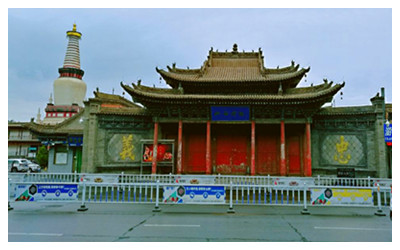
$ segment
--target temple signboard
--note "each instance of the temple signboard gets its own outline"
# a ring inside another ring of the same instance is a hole
[[[211,120],[214,121],[249,121],[250,117],[250,110],[248,106],[211,106]]]

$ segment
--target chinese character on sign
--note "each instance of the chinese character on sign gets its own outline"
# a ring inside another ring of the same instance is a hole
[[[133,139],[133,135],[128,135],[130,136],[123,136],[122,145],[122,151],[120,152],[120,156],[122,160],[125,160],[127,158],[131,158],[129,159],[134,160],[135,158],[132,152],[134,147],[132,143]]]
[[[335,160],[341,164],[347,164],[351,158],[351,157],[350,153],[347,152],[348,148],[349,142],[348,142],[344,140],[344,136],[340,136],[340,143],[336,143],[336,148],[337,154],[334,155],[334,160]]]
[[[250,118],[250,108],[247,106],[212,106],[211,109],[211,120],[214,121],[248,121]]]

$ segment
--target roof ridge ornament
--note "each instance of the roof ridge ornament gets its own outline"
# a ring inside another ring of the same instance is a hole
[[[238,52],[238,46],[235,42],[233,45],[232,53],[237,54]]]

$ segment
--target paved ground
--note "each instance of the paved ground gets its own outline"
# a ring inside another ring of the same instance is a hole
[[[14,209],[8,212],[8,242],[80,242],[84,241],[111,242],[234,242],[329,242],[333,241],[340,242],[392,242],[392,223],[388,216],[379,217],[374,215],[375,208],[309,208],[311,215],[300,215],[302,207],[240,206],[234,206],[235,214],[227,214],[227,206],[171,205],[161,206],[162,212],[152,212],[154,205],[132,204],[88,204],[89,211],[83,212],[76,212],[80,205],[76,203],[67,204],[33,203],[16,202],[11,204]],[[383,210],[387,215],[389,210]]]

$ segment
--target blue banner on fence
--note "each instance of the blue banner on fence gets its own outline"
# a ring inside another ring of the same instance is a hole
[[[24,184],[20,185],[17,185],[16,193],[16,197],[15,201],[73,201],[78,199],[78,184]]]
[[[245,106],[211,106],[211,120],[214,121],[249,121],[250,117],[250,112],[249,107]]]
[[[183,186],[164,186],[164,192],[163,203],[176,203],[180,204],[195,203],[203,203],[201,204],[207,203],[211,204],[220,203],[225,203],[225,186],[187,186],[181,185]]]

